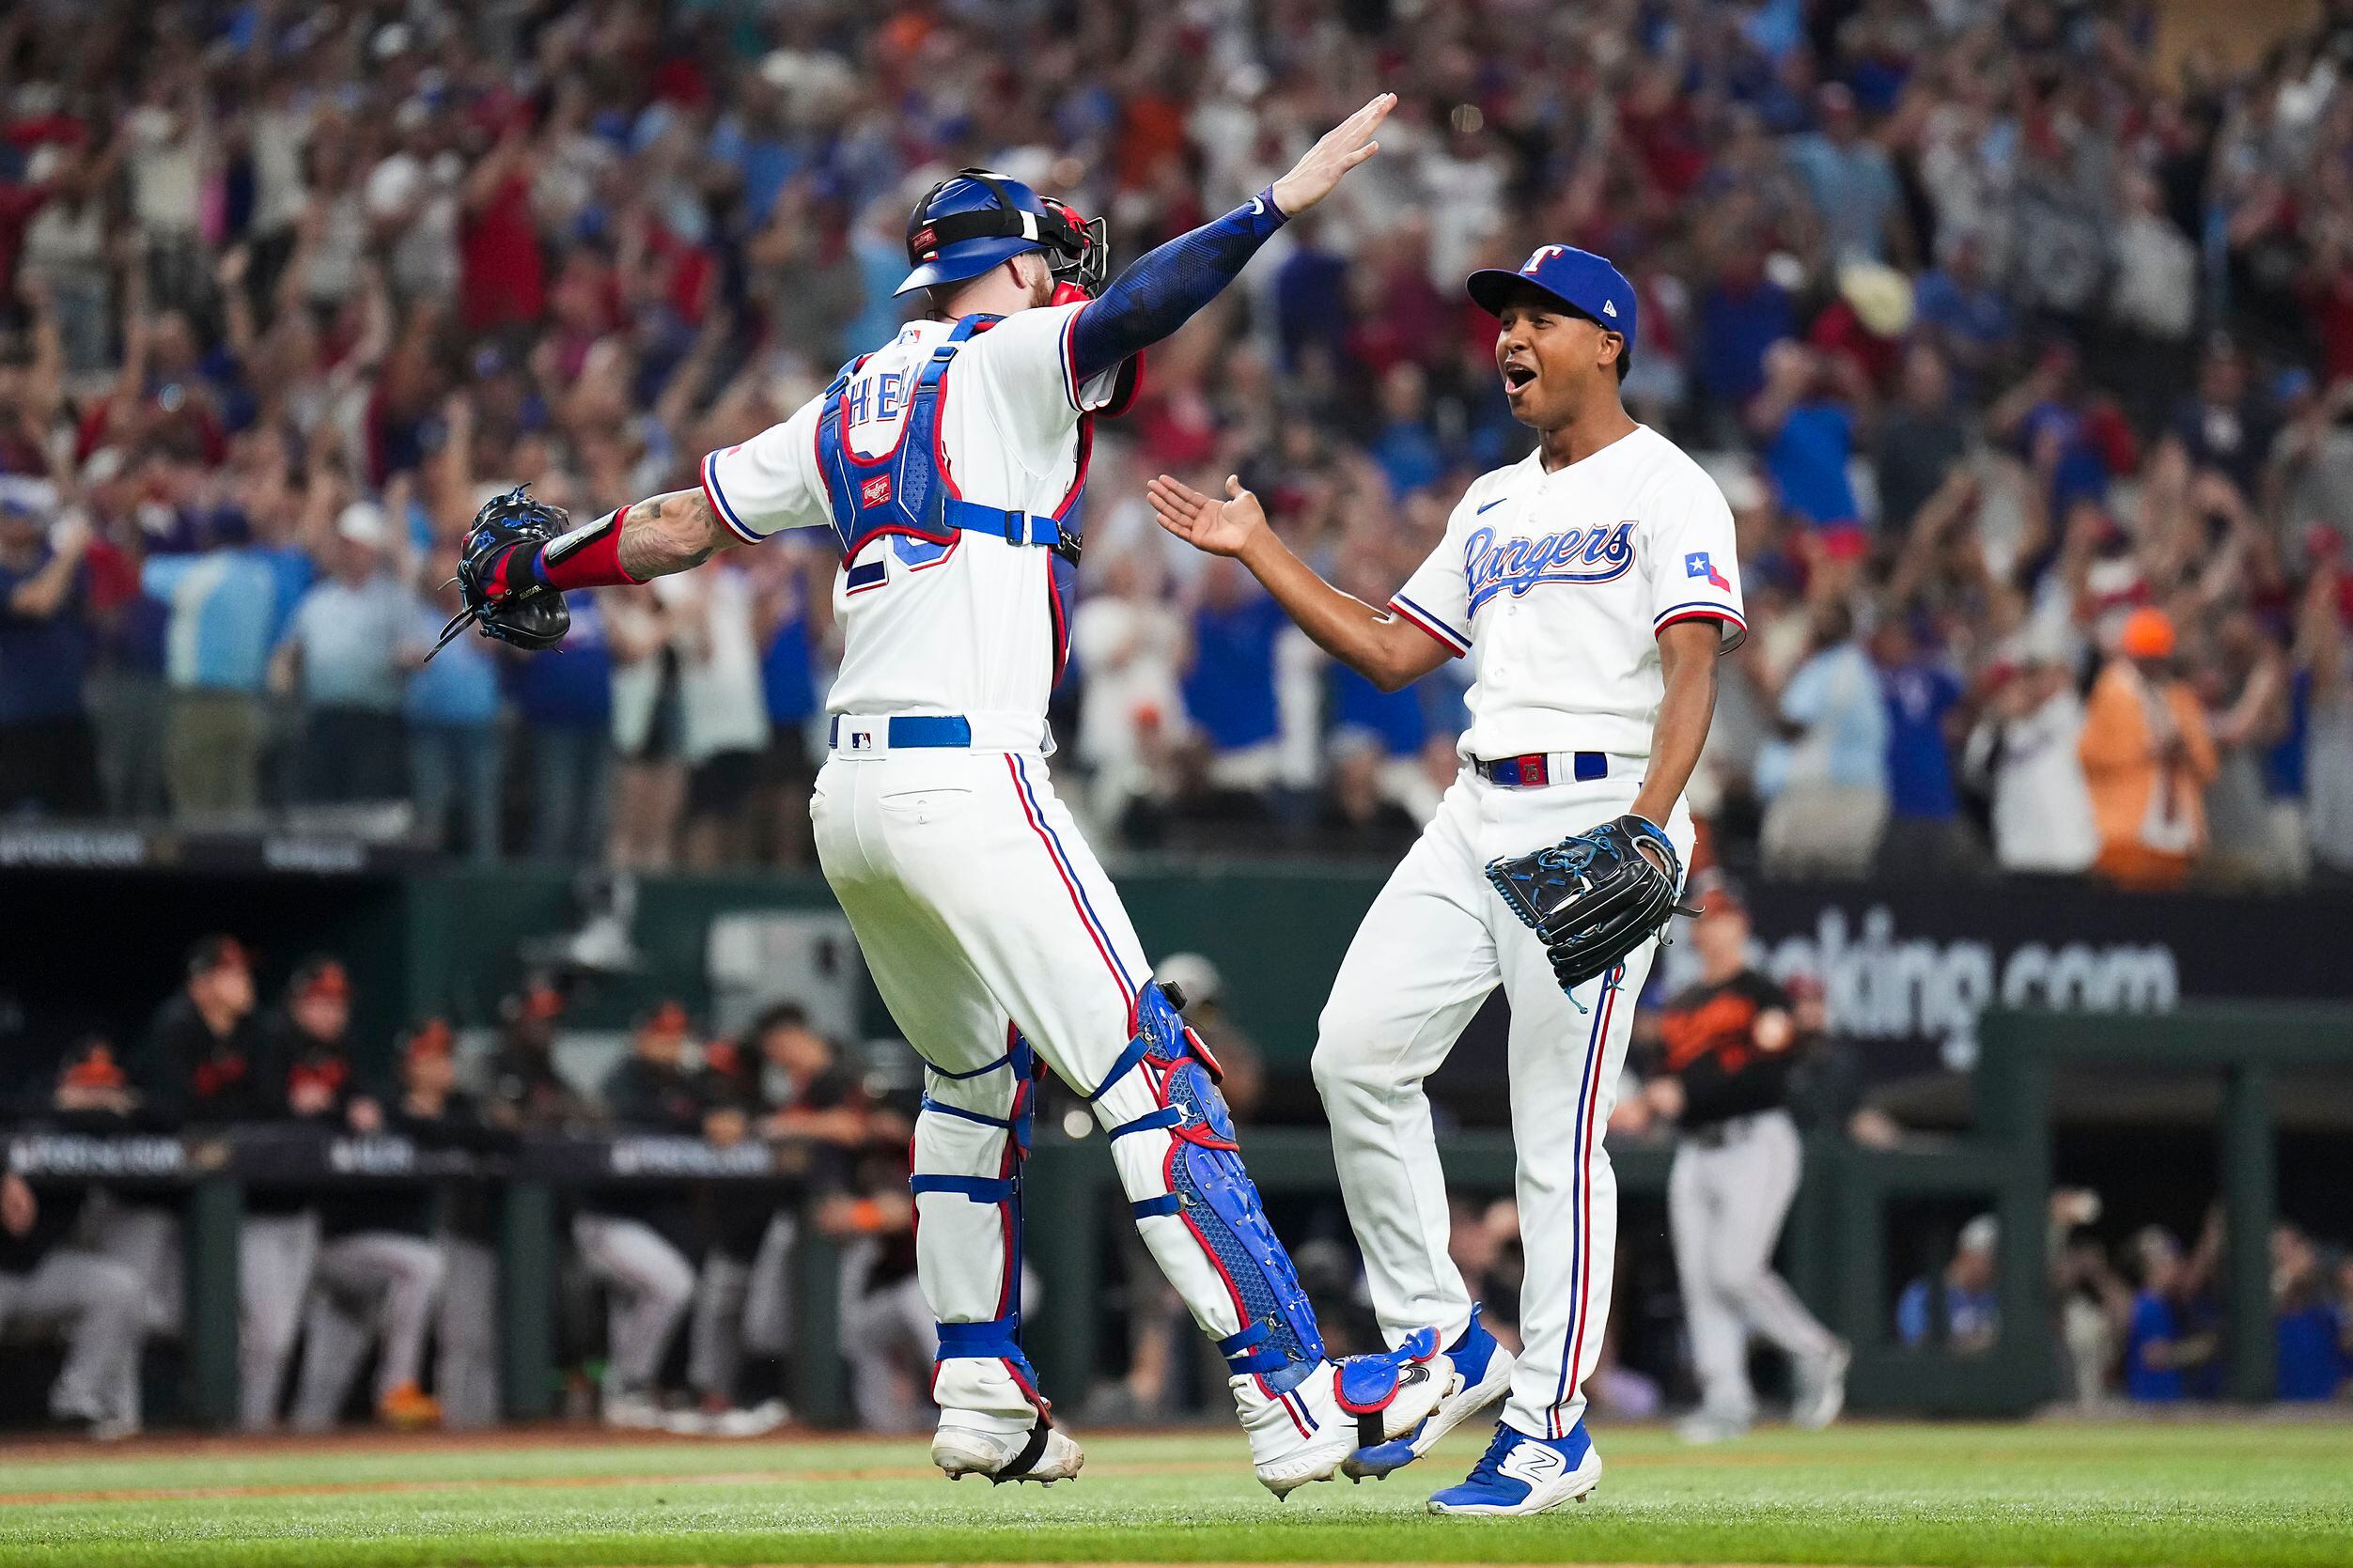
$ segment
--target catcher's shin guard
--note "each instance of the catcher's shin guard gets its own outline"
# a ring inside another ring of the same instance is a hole
[[[1325,1350],[1311,1305],[1283,1245],[1273,1233],[1239,1155],[1230,1115],[1216,1085],[1220,1072],[1212,1057],[1157,984],[1145,984],[1136,1000],[1137,1032],[1124,1052],[1089,1096],[1105,1123],[1140,1231],[1205,1329],[1216,1338],[1232,1374],[1257,1375],[1270,1391],[1289,1387],[1325,1358]]]
[[[1007,1052],[987,1066],[961,1076],[931,1070],[916,1126],[913,1172],[909,1184],[917,1207],[919,1256],[927,1296],[939,1318],[932,1395],[948,1421],[981,1422],[993,1432],[1051,1426],[1050,1405],[1021,1347],[1020,1300],[1022,1262],[1021,1166],[1028,1152],[1037,1067],[1033,1048],[1016,1032],[1009,1032]],[[943,1266],[928,1266],[946,1253]]]

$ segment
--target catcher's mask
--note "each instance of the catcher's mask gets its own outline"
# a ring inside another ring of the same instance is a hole
[[[1109,262],[1106,221],[1083,219],[1064,202],[1041,195],[1027,184],[976,166],[962,170],[928,190],[912,212],[906,238],[911,272],[895,292],[900,294],[979,276],[1005,260],[1031,251],[1043,252],[1055,282],[1071,284],[1094,297],[1107,280]]]

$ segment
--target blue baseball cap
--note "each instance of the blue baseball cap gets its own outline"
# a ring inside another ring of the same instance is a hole
[[[1588,318],[1624,338],[1623,353],[1629,361],[1637,342],[1637,305],[1634,289],[1626,277],[1604,256],[1565,245],[1550,244],[1538,247],[1518,270],[1484,269],[1473,272],[1466,281],[1466,291],[1475,304],[1499,316],[1514,286],[1532,286],[1569,310]]]

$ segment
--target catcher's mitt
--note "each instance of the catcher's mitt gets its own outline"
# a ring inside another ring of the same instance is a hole
[[[1517,916],[1544,940],[1556,975],[1565,992],[1613,968],[1637,947],[1659,934],[1674,913],[1694,913],[1676,905],[1680,862],[1666,834],[1644,817],[1628,815],[1528,854],[1489,862],[1486,874]],[[1657,862],[1644,852],[1644,846],[1658,853]]]
[[[464,607],[446,623],[428,660],[472,625],[486,635],[535,652],[556,645],[569,630],[569,615],[561,593],[527,576],[528,554],[564,533],[569,520],[562,509],[529,499],[526,486],[491,498],[479,509],[463,540],[456,577]]]

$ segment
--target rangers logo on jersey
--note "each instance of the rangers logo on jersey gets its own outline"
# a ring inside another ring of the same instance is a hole
[[[1624,576],[1633,566],[1632,536],[1637,520],[1623,520],[1615,524],[1561,530],[1535,537],[1515,537],[1499,541],[1492,527],[1478,528],[1467,539],[1464,557],[1472,613],[1506,588],[1517,598],[1541,583],[1592,584],[1611,582]]]

